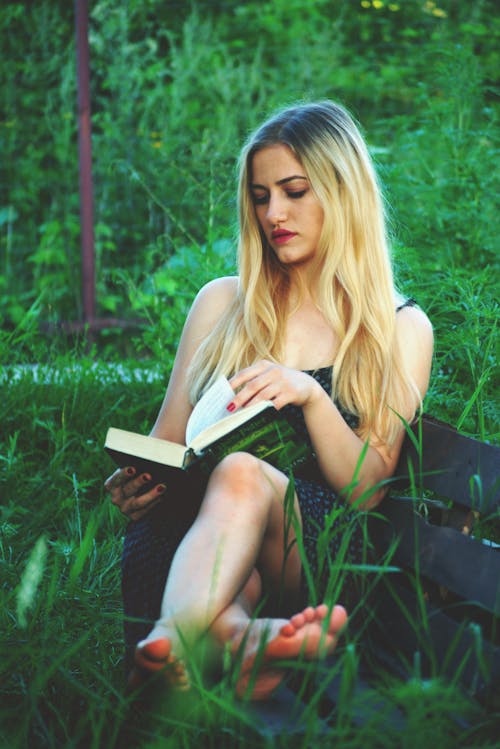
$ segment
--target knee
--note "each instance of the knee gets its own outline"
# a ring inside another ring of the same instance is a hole
[[[241,452],[235,452],[224,457],[214,470],[210,479],[210,483],[220,488],[224,487],[234,492],[239,496],[253,496],[260,493],[264,484],[264,476],[260,461],[255,457],[249,453]]]
[[[220,512],[227,517],[232,516],[235,511],[242,512],[248,517],[255,521],[268,519],[274,502],[284,494],[288,480],[277,471],[249,453],[241,452],[235,452],[223,458],[212,472],[202,506],[202,512],[206,510]]]
[[[267,517],[276,494],[276,488],[265,470],[261,461],[249,453],[237,452],[227,456],[216,466],[210,478],[205,497],[205,506],[213,508],[218,507],[243,510],[248,511],[252,517],[257,518],[263,516]]]

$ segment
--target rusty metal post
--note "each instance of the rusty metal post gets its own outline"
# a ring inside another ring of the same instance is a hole
[[[62,321],[58,323],[41,323],[42,330],[51,334],[60,330],[69,334],[79,334],[85,330],[88,345],[93,342],[95,332],[109,328],[129,329],[142,327],[147,324],[147,320],[139,319],[124,320],[119,318],[96,318],[95,259],[93,201],[91,137],[90,76],[88,30],[88,0],[75,0],[75,17],[78,99],[79,165],[82,277],[83,321]]]
[[[88,14],[88,0],[75,0],[75,17],[78,97],[79,160],[80,208],[81,232],[82,274],[82,294],[84,323],[88,323],[90,332],[95,316],[95,258],[92,171],[91,128],[89,69]]]

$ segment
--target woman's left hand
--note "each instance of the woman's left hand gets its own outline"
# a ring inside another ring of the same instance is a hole
[[[278,410],[289,404],[304,406],[311,402],[323,392],[320,385],[309,375],[304,372],[282,366],[266,360],[261,360],[255,364],[242,370],[231,378],[229,382],[236,394],[228,410],[232,411],[263,400],[270,400]]]

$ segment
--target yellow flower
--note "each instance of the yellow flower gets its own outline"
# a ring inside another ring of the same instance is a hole
[[[395,12],[399,10],[400,10],[400,6],[398,4],[394,3],[390,3],[388,6],[389,10]]]
[[[376,9],[380,9],[384,7],[384,2],[381,1],[383,0],[373,0],[373,7]]]
[[[431,10],[435,8],[436,7],[436,3],[431,0],[427,0],[424,6],[426,10]]]
[[[364,8],[370,8],[371,6],[371,2],[368,0],[361,0],[361,6]]]
[[[152,146],[157,149],[163,148],[162,147],[162,141],[154,141],[152,144]]]
[[[434,8],[432,11],[432,14],[436,17],[442,18],[446,18],[447,16],[447,12],[442,9],[438,8]]]

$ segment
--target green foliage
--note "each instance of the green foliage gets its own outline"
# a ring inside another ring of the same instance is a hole
[[[122,5],[102,0],[91,5],[90,34],[98,314],[131,318],[130,285],[117,282],[123,273],[137,287],[143,277],[155,275],[172,256],[189,245],[197,263],[198,248],[234,236],[234,162],[244,136],[271,109],[297,99],[328,96],[342,100],[361,120],[378,155],[396,215],[397,234],[427,258],[447,258],[472,269],[487,262],[495,262],[495,174],[489,166],[494,157],[496,111],[492,88],[498,66],[498,18],[490,1],[466,4],[408,1],[404,3],[312,1],[182,3],[134,0]],[[6,84],[2,91],[4,115],[0,127],[2,153],[0,207],[0,313],[7,328],[17,325],[32,302],[40,299],[42,320],[54,322],[81,317],[77,154],[76,83],[72,5],[42,0],[24,13],[24,2],[6,2],[0,12],[2,65]],[[120,344],[120,338],[108,331],[102,338],[108,350]],[[122,349],[130,354],[130,341],[122,337]],[[205,275],[215,275],[217,265]]]
[[[299,99],[331,97],[345,103],[363,124],[387,194],[400,287],[427,311],[435,327],[437,354],[426,409],[483,439],[500,440],[498,381],[498,175],[492,167],[498,154],[496,78],[500,62],[499,21],[492,0],[473,3],[369,0],[284,0],[240,2],[233,0],[136,0],[91,2],[90,33],[97,296],[98,314],[137,321],[132,330],[105,329],[93,341],[40,334],[40,326],[81,317],[76,84],[73,4],[59,0],[6,0],[0,10],[1,109],[0,128],[0,422],[0,535],[2,686],[0,737],[6,746],[120,746],[131,706],[122,693],[122,644],[119,569],[123,523],[103,498],[102,479],[112,469],[100,446],[108,424],[147,432],[159,408],[186,310],[200,286],[212,277],[235,272],[235,161],[246,133],[274,108]],[[353,690],[360,654],[355,636],[340,649],[336,673],[319,673],[322,690],[307,693],[309,672],[304,674],[306,736],[255,738],[248,716],[230,696],[231,672],[213,689],[200,684],[173,721],[161,694],[147,718],[130,727],[131,739],[144,746],[328,746],[409,747],[432,743],[445,747],[488,745],[491,719],[438,677],[423,682],[417,669],[409,684],[385,683],[361,696]],[[318,737],[330,682],[340,678],[342,697],[332,735]],[[389,576],[390,559],[377,570],[359,569],[360,576]],[[461,730],[457,714],[477,723],[466,733]],[[360,709],[368,719],[353,729],[352,718]],[[396,706],[404,718],[399,730],[391,720]],[[341,567],[331,585],[341,586]]]

